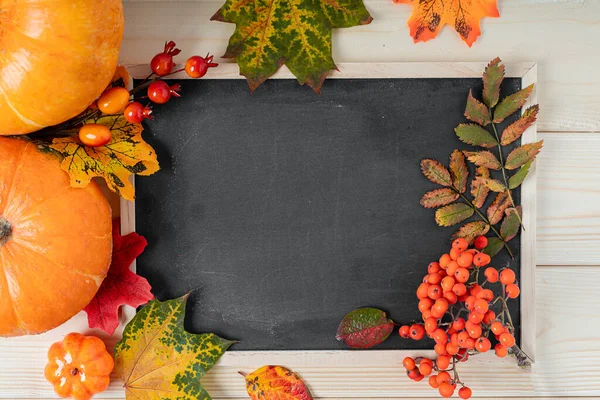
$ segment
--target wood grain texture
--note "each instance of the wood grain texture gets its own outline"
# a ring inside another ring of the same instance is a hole
[[[395,4],[390,0],[364,0],[375,20],[369,25],[335,30],[333,37],[334,59],[338,62],[456,61],[488,61],[497,56],[511,62],[536,60],[539,64],[539,98],[542,108],[538,131],[565,131],[600,132],[600,81],[596,66],[600,63],[600,2],[581,0],[502,0],[498,2],[501,15],[499,19],[485,18],[482,24],[483,35],[469,49],[451,28],[445,27],[437,39],[424,43],[414,44],[409,34],[406,22],[412,10],[409,5]],[[175,39],[184,51],[181,60],[193,54],[205,54],[209,52],[218,56],[223,54],[235,25],[208,21],[223,2],[209,0],[173,1],[125,0],[127,25],[121,60],[127,64],[148,63],[152,56],[160,50],[167,39]]]

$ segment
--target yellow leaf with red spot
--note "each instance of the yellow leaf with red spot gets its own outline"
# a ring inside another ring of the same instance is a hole
[[[312,396],[308,388],[299,376],[291,370],[281,366],[264,366],[246,376],[245,375],[247,391],[252,400],[312,400]]]

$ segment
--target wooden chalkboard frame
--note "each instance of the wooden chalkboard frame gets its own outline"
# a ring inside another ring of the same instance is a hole
[[[241,370],[248,372],[265,364],[281,364],[293,369],[304,377],[310,385],[315,397],[343,398],[366,397],[413,396],[427,394],[428,385],[414,385],[410,380],[402,378],[401,361],[405,356],[427,355],[434,357],[434,351],[410,350],[359,351],[347,350],[325,351],[242,351],[226,353],[218,364],[202,382],[214,398],[248,398],[243,383],[237,372]],[[534,163],[526,180],[521,188],[524,230],[521,235],[521,347],[531,358],[535,360],[535,280],[536,258],[536,169]],[[331,72],[330,79],[420,78],[480,78],[487,63],[479,62],[458,63],[454,62],[412,62],[408,63],[341,63],[338,71]],[[537,64],[533,62],[506,63],[506,77],[521,78],[523,88],[537,81]],[[469,374],[481,368],[481,364],[493,362],[505,365],[493,368],[509,374],[520,373],[512,360],[502,361],[491,355],[479,355],[461,369],[461,373]],[[135,203],[120,199],[122,234],[135,231]],[[222,64],[219,68],[211,69],[205,79],[243,79],[236,64]],[[148,65],[127,66],[134,79],[143,79],[151,73]],[[537,132],[535,123],[522,135],[522,143],[536,142]],[[296,79],[287,68],[283,67],[272,77],[276,79]],[[537,92],[535,88],[524,108],[537,103]],[[129,321],[136,311],[128,307],[122,319]],[[187,79],[186,73],[180,73],[172,79]]]

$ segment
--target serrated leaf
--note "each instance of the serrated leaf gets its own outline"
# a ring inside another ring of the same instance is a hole
[[[470,162],[478,166],[483,167],[494,170],[500,170],[502,166],[500,162],[492,152],[486,150],[486,151],[471,152],[465,151],[464,153]]]
[[[532,162],[540,151],[543,145],[543,140],[533,143],[529,143],[521,146],[513,150],[508,156],[505,164],[505,168],[509,170],[513,170],[522,166],[529,162]]]
[[[478,167],[476,170],[476,177],[472,180],[471,185],[471,193],[473,197],[473,204],[478,208],[482,208],[486,200],[489,193],[489,188],[486,187],[479,178],[490,178],[490,173],[488,168],[482,167]]]
[[[457,238],[460,237],[466,239],[470,245],[473,243],[476,237],[487,234],[490,228],[490,227],[486,222],[482,221],[474,221],[476,222],[471,222],[464,225],[456,232],[454,233],[453,238]]]
[[[464,203],[456,203],[441,208],[436,211],[435,216],[436,223],[440,226],[451,226],[459,223],[469,218],[474,214],[474,210],[468,205]]]
[[[364,349],[373,347],[383,342],[390,334],[394,328],[394,322],[386,316],[384,311],[374,308],[361,308],[352,311],[345,316],[338,327],[336,338],[338,341],[342,341],[351,348],[357,348]]]
[[[526,177],[528,173],[532,163],[532,161],[530,161],[523,165],[519,171],[509,178],[508,182],[509,184],[509,188],[512,189],[516,189],[522,184]]]
[[[234,342],[219,337],[213,334],[192,334],[184,331],[184,321],[187,296],[163,302],[153,300],[140,310],[124,329],[123,338],[115,345],[115,371],[123,383],[127,400],[149,399],[174,400],[210,400],[210,396],[202,386],[200,380],[213,366]]]
[[[498,143],[492,136],[489,132],[482,127],[476,124],[461,124],[455,128],[455,132],[458,138],[464,143],[485,148],[490,148],[496,146]]]
[[[484,126],[488,125],[491,121],[489,110],[486,105],[482,103],[478,100],[474,98],[472,94],[472,90],[470,90],[468,98],[464,115],[470,120]]]
[[[480,179],[482,183],[492,191],[499,193],[505,192],[507,190],[503,183],[500,181],[496,179],[486,178],[477,178]]]
[[[424,176],[432,182],[440,185],[448,187],[452,186],[452,179],[450,173],[447,168],[437,161],[432,159],[423,159],[421,162],[421,170]]]
[[[300,84],[307,84],[319,93],[323,82],[329,72],[336,68],[332,57],[331,38],[333,28],[344,28],[371,23],[372,18],[361,0],[259,0],[255,1],[241,0],[227,0],[210,20],[235,23],[237,27],[230,39],[224,58],[235,58],[240,68],[240,74],[246,77],[251,90],[255,89],[285,64],[296,77]]]
[[[458,199],[459,195],[453,189],[447,188],[441,188],[425,193],[421,199],[420,204],[425,208],[435,208],[443,206],[449,204]]]
[[[469,171],[465,159],[464,154],[459,150],[454,150],[450,157],[450,164],[449,164],[451,173],[453,186],[461,193],[465,192],[467,188],[468,177]]]
[[[249,395],[252,400],[312,400],[313,398],[308,388],[301,378],[294,372],[282,366],[264,366],[248,375],[241,373],[244,377],[246,381],[246,388]]]
[[[491,225],[495,225],[501,221],[504,215],[504,211],[511,205],[510,199],[508,195],[508,191],[498,193],[494,200],[487,210],[487,215]]]
[[[86,120],[86,124],[94,123],[107,126],[111,130],[112,136],[111,141],[104,146],[96,147],[88,147],[83,145],[75,133],[67,137],[54,138],[51,145],[39,145],[48,148],[52,153],[61,157],[61,168],[68,173],[71,179],[71,187],[86,187],[93,177],[103,177],[110,189],[128,200],[134,200],[135,196],[134,188],[129,179],[130,175],[134,174],[146,176],[154,173],[160,169],[154,149],[142,139],[143,128],[141,124],[132,124],[125,119],[124,114],[119,115],[105,115]]]
[[[483,101],[489,108],[494,107],[498,103],[500,91],[500,87],[503,80],[504,79],[505,69],[504,65],[499,63],[501,62],[500,58],[495,58],[487,66],[483,75]]]
[[[517,208],[507,208],[505,211],[505,216],[501,224],[500,233],[503,238],[505,242],[507,242],[514,238],[518,234],[521,224],[522,210],[521,206],[517,206]]]
[[[495,107],[493,122],[498,123],[502,122],[503,120],[517,111],[525,104],[531,93],[534,87],[534,84],[531,85],[504,98],[496,108]]]
[[[519,139],[526,130],[536,121],[539,110],[539,105],[535,105],[526,109],[522,116],[516,121],[507,127],[503,132],[501,138],[501,144],[505,146]]]
[[[491,257],[493,257],[501,251],[505,244],[501,239],[494,237],[490,237],[492,238],[488,238],[488,244],[483,251],[483,252]]]

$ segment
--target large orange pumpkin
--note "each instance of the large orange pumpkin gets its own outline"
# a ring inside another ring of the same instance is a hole
[[[0,135],[24,134],[64,122],[80,113],[100,95],[110,82],[117,64],[119,50],[123,34],[124,20],[121,0],[0,0]]]
[[[24,139],[0,138],[0,336],[15,336],[41,333],[62,324],[82,309],[91,301],[107,273],[110,264],[112,247],[111,220],[111,209],[99,186],[92,182],[85,188],[72,188],[67,174],[60,169],[59,163],[54,156],[41,153],[34,144]]]

